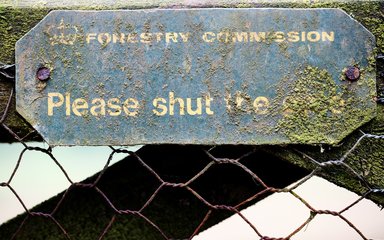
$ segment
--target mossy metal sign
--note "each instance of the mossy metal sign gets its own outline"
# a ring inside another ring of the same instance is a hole
[[[16,44],[17,81],[17,110],[43,137],[51,145],[121,145],[163,143],[192,144],[277,144],[294,143],[317,144],[335,144],[375,116],[375,72],[373,59],[374,37],[361,25],[341,10],[335,9],[195,9],[157,10],[76,11],[52,11]]]

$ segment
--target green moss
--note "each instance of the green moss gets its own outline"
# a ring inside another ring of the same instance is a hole
[[[16,41],[24,35],[42,19],[50,11],[46,9],[20,9],[8,8],[0,7],[0,50],[0,61],[6,63],[10,64],[14,62],[14,50]]]
[[[341,165],[331,165],[320,167],[299,152],[304,153],[320,163],[335,160],[341,159],[344,154],[351,149],[356,142],[361,137],[361,133],[356,132],[345,139],[344,143],[339,146],[331,148],[327,146],[323,146],[323,151],[320,151],[320,148],[315,146],[301,145],[294,146],[295,151],[292,151],[291,148],[287,148],[276,146],[264,147],[263,150],[296,165],[311,171],[317,169],[316,175],[320,176],[340,186],[348,189],[360,195],[367,193],[370,188],[382,189],[384,185],[384,166],[382,157],[384,154],[384,140],[368,138],[363,139],[356,148],[344,161],[351,169]],[[384,195],[377,193],[372,193],[365,197],[372,200],[379,205],[384,206]],[[363,182],[355,173],[365,179]]]
[[[345,89],[335,90],[334,84],[330,81],[327,71],[310,67],[303,69],[307,76],[303,76],[297,84],[303,84],[305,79],[314,79],[313,88],[325,87],[320,94],[320,103],[314,103],[300,108],[300,103],[304,103],[303,99],[292,99],[284,106],[286,110],[293,108],[298,108],[299,112],[304,113],[317,109],[321,114],[317,117],[315,122],[311,122],[309,117],[297,122],[294,115],[283,118],[280,123],[283,128],[288,127],[286,133],[291,139],[299,138],[303,142],[311,134],[318,134],[307,129],[324,128],[322,120],[329,113],[327,109],[340,106],[332,97],[339,98]],[[383,1],[324,3],[299,2],[285,3],[243,3],[228,1],[228,3],[216,7],[272,7],[295,8],[341,8],[362,24],[375,35],[377,43],[377,53],[384,53],[384,5]],[[14,63],[14,44],[20,38],[34,26],[48,13],[50,9],[31,6],[27,8],[0,7],[0,62]],[[382,158],[384,150],[376,141],[371,142],[364,142],[364,148],[358,149],[347,161],[356,171],[364,176],[371,185],[382,188],[384,184],[383,179],[383,168]],[[353,177],[345,169],[336,166],[325,169],[319,174],[336,183],[361,194],[366,190],[359,180]],[[353,104],[364,104],[347,97],[345,104],[349,114],[340,118],[336,115],[331,116],[338,124],[337,128],[348,127],[349,121],[357,121],[355,117],[349,118],[355,114],[361,114],[361,107],[353,109]],[[273,152],[287,161],[308,169],[312,169],[316,166],[306,159],[286,149],[280,149]],[[75,9],[91,9],[100,10],[109,8],[132,9],[138,9],[160,7],[166,8],[172,6],[166,3],[159,5],[152,3],[131,3],[110,7],[91,5],[87,7],[79,7]],[[321,155],[316,147],[316,159],[328,160],[335,159],[354,143],[356,139],[349,137],[340,148],[336,148]],[[378,106],[377,117],[373,122],[363,128],[372,133],[384,134],[384,106]],[[307,92],[312,96],[318,96],[307,88],[299,90],[299,95]],[[307,153],[311,153],[312,146],[307,145],[302,149]],[[11,125],[17,126],[21,124],[20,118],[17,117]],[[369,195],[378,202],[384,203],[383,197],[377,199],[374,195]],[[333,126],[329,121],[325,121],[325,127]],[[318,139],[326,139],[326,135],[317,135]],[[368,84],[375,84],[375,80],[370,80]],[[365,69],[367,73],[373,69]],[[23,130],[23,135],[29,131]],[[320,79],[317,75],[321,76],[323,83]],[[11,121],[11,117],[6,120]]]
[[[263,3],[254,3],[246,2],[248,3],[227,4],[223,6],[227,8],[234,7],[240,8],[259,7],[263,7],[298,8],[338,8],[343,10],[367,28],[376,38],[378,48],[379,52],[384,53],[384,2],[380,1],[374,1],[364,2],[360,1],[350,2],[343,2],[331,1],[327,2],[313,1],[298,1],[296,2],[292,0],[292,2],[276,3],[277,2]]]
[[[366,27],[376,38],[377,45],[379,53],[384,53],[384,2],[380,1],[375,2],[357,2],[345,3],[347,2],[341,3],[317,3],[310,5],[310,7],[317,8],[338,8],[342,9],[356,20]]]
[[[297,73],[298,78],[289,85],[286,89],[292,89],[285,98],[284,103],[280,112],[283,112],[283,117],[278,123],[278,128],[289,138],[294,142],[309,143],[315,142],[320,143],[331,143],[335,144],[363,123],[367,122],[375,113],[375,109],[372,103],[359,100],[358,94],[367,94],[359,92],[357,88],[376,89],[371,85],[376,82],[371,79],[362,80],[364,76],[358,82],[343,84],[339,87],[327,70],[317,68],[311,66],[307,66],[302,70],[298,68]],[[318,130],[323,128],[323,132]]]
[[[216,7],[236,7],[240,8],[249,7],[271,7],[294,8],[298,7],[303,8],[341,8],[370,30],[375,36],[377,41],[378,51],[384,53],[384,2],[357,2],[345,3],[341,2],[325,3],[294,2],[290,3],[241,3],[236,3],[229,1],[230,2]],[[42,19],[51,9],[37,6],[31,6],[27,8],[20,8],[4,7],[0,6],[0,56],[0,62],[10,63],[14,63],[14,47],[17,40],[19,39]],[[99,10],[106,9],[136,9],[154,7],[169,7],[166,3],[159,6],[148,4],[131,3],[131,5],[125,4],[117,4],[110,7],[94,5],[86,7],[71,7],[71,9]],[[55,7],[55,9],[69,9],[65,7]]]

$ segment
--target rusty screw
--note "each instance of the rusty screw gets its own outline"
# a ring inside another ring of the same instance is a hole
[[[46,67],[42,67],[37,70],[37,72],[36,77],[41,81],[47,81],[50,77],[50,73],[51,75],[50,69]]]
[[[351,81],[355,81],[359,79],[360,75],[360,71],[359,68],[352,66],[350,68],[349,66],[345,72],[345,75],[347,79]]]

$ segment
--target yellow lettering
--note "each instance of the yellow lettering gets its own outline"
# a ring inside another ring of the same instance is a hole
[[[266,38],[266,33],[264,32],[250,32],[249,34],[249,38],[250,42],[259,42],[263,41],[264,42]]]
[[[125,35],[124,33],[120,33],[120,34],[115,33],[112,35],[112,39],[113,43],[115,43],[119,41],[121,43],[125,43]]]
[[[141,39],[140,42],[145,43],[151,43],[152,39],[152,34],[150,33],[141,33],[140,36]]]
[[[173,42],[178,42],[177,38],[178,36],[178,34],[173,32],[167,32],[165,35],[166,43],[169,43],[171,39]]]
[[[98,115],[104,116],[106,113],[106,108],[105,110],[106,104],[104,100],[105,99],[98,98],[96,98],[92,100],[92,102],[93,106],[90,109],[90,113],[95,116],[100,116]]]
[[[186,100],[187,104],[187,113],[190,115],[197,115],[195,114],[201,115],[202,113],[202,104],[201,100],[202,100],[201,98],[197,98],[196,101],[196,106],[197,104],[196,110],[192,110],[192,105],[191,107],[192,103],[190,102],[192,102],[191,98],[187,98]]]
[[[335,33],[332,31],[328,32],[314,31],[304,32],[306,31],[291,31],[286,33],[282,31],[270,32],[231,32],[224,30],[218,33],[212,32],[204,32],[201,37],[204,42],[211,43],[217,41],[224,43],[237,42],[241,42],[245,43],[250,42],[264,42],[268,39],[278,43],[286,41],[293,42],[305,41],[314,42],[325,41],[333,42],[335,39]],[[86,33],[86,41],[89,45],[93,41],[97,40],[100,44],[105,45],[112,43],[137,43],[139,42],[149,44],[156,41],[157,42],[165,41],[167,43],[188,42],[191,36],[191,32],[169,32],[163,33],[159,32],[155,33],[145,32],[141,33]]]
[[[190,34],[189,32],[185,33],[180,32],[179,34],[182,39],[183,42],[188,42],[188,41]]]
[[[184,100],[180,98],[175,98],[174,96],[174,92],[169,92],[169,115],[174,115],[174,110],[176,102],[177,103],[179,103],[180,115],[184,115],[185,113]]]
[[[340,98],[339,96],[333,96],[331,100],[332,104],[331,105],[332,107],[330,108],[333,114],[341,114],[344,109],[345,105],[345,100]]]
[[[229,32],[219,32],[217,35],[218,42],[219,41],[224,43],[228,43],[230,39],[230,36]]]
[[[233,38],[233,42],[248,42],[248,36],[247,32],[235,32]]]
[[[226,103],[226,108],[229,113],[232,111],[232,106],[234,107],[235,111],[237,110],[242,111],[248,113],[252,113],[252,108],[255,113],[260,114],[265,114],[268,112],[269,102],[268,98],[261,96],[257,97],[253,100],[247,95],[239,91],[237,91],[234,96],[234,98],[232,98],[231,94],[227,92],[225,97],[224,100]]]
[[[306,32],[301,32],[301,41],[304,42],[306,41]]]
[[[136,116],[138,112],[137,113],[138,106],[139,108],[139,103],[136,99],[132,98],[128,98],[124,103],[123,106],[124,112],[125,112],[127,116]]]
[[[88,35],[87,33],[86,42],[89,44],[91,40],[95,40],[96,39],[96,35],[98,34],[95,33],[89,33]]]
[[[318,32],[315,31],[311,31],[307,33],[307,37],[308,41],[313,42],[317,42],[319,41],[321,36],[320,35]]]
[[[241,96],[241,92],[236,92],[236,98],[235,103],[236,101],[236,107],[239,109],[241,109],[241,106],[244,100],[245,99]]]
[[[295,104],[296,100],[291,96],[286,97],[288,98],[284,98],[282,103],[283,109],[282,113],[284,117],[291,115],[293,112],[294,111],[290,108],[289,107],[293,105],[291,104]]]
[[[51,93],[48,93],[48,99],[47,103],[48,107],[48,116],[52,116],[53,114],[53,108],[55,107],[59,107],[63,105],[64,101],[64,96],[62,94],[55,92]],[[54,101],[54,98],[58,98],[58,101]]]
[[[112,116],[119,116],[121,113],[121,106],[118,104],[120,104],[120,100],[117,98],[112,98],[108,100],[107,105],[109,109],[108,110],[109,115]],[[114,111],[110,110],[111,109],[115,110]]]
[[[138,42],[137,37],[137,33],[129,33],[127,36],[127,40],[126,38],[127,43],[136,43]]]
[[[65,107],[66,115],[69,116],[71,115],[71,104],[70,97],[70,93],[66,92],[65,95]]]
[[[226,93],[226,97],[225,95],[224,101],[226,102],[226,107],[228,112],[231,112],[231,99],[232,97],[230,93]]]
[[[274,41],[277,42],[281,42],[285,41],[285,36],[284,32],[278,31],[276,33],[275,31],[274,37]]]
[[[214,42],[215,33],[211,32],[205,32],[202,37],[202,39],[206,42]]]
[[[260,114],[266,114],[268,112],[269,102],[268,98],[261,96],[259,96],[254,100],[253,105],[255,113]]]
[[[211,105],[211,101],[214,99],[212,98],[208,95],[205,97],[206,111],[206,112],[208,115],[212,115],[215,113],[210,109]]]
[[[88,104],[86,100],[82,98],[78,98],[74,100],[72,104],[72,110],[74,114],[78,116],[82,116],[88,113]],[[79,110],[83,110],[84,111],[79,111]]]
[[[293,32],[288,32],[288,35],[287,33],[288,39],[286,39],[290,42],[296,42],[300,41],[299,33],[297,32],[295,32],[291,31]]]
[[[166,104],[166,100],[163,98],[155,98],[153,101],[153,106],[161,110],[162,111],[159,111],[155,109],[152,110],[155,115],[160,116],[164,116],[167,112],[167,107],[164,105],[162,104]],[[160,102],[162,103],[159,103]]]
[[[322,41],[329,41],[333,42],[334,40],[334,32],[332,31],[328,33],[326,32],[322,32]]]
[[[97,38],[99,43],[103,45],[106,45],[111,42],[111,35],[108,33],[101,33],[97,36],[99,37]]]
[[[156,33],[156,41],[159,42],[162,40],[163,33]]]

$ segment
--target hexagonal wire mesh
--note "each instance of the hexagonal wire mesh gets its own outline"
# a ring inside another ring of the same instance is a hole
[[[303,179],[288,187],[274,182],[270,179],[282,173],[276,170],[274,175],[269,178],[255,167],[249,159],[260,152],[258,147],[244,146],[240,149],[218,150],[220,146],[213,147],[205,146],[182,147],[173,145],[165,147],[167,151],[158,146],[153,146],[145,152],[134,152],[121,148],[110,147],[111,152],[103,169],[96,175],[82,182],[74,182],[52,152],[52,148],[32,147],[13,131],[5,123],[13,95],[13,90],[10,94],[7,106],[2,113],[0,124],[15,140],[24,146],[11,175],[7,181],[0,183],[0,187],[9,189],[14,195],[25,210],[25,217],[17,223],[18,227],[11,230],[10,239],[28,239],[29,231],[38,231],[42,240],[54,235],[54,239],[95,239],[108,239],[109,232],[124,231],[115,226],[117,221],[134,226],[146,226],[152,233],[145,233],[148,239],[172,239],[181,233],[177,231],[183,227],[183,220],[188,219],[193,222],[184,233],[189,232],[187,239],[191,239],[205,227],[232,214],[237,214],[252,228],[256,236],[261,239],[288,239],[304,229],[319,214],[331,215],[342,220],[363,239],[368,239],[344,214],[370,194],[375,193],[384,194],[384,189],[375,189],[370,186],[363,175],[349,166],[346,160],[360,145],[363,140],[368,138],[380,141],[384,139],[383,135],[374,135],[361,132],[361,136],[355,143],[341,158],[334,160],[320,161],[302,152],[297,152],[317,167],[311,173],[297,171],[297,179]],[[12,187],[13,179],[23,161],[24,155],[28,151],[37,151],[48,156],[60,169],[70,186],[65,192],[57,196],[54,205],[44,209],[29,210],[16,190]],[[296,188],[310,179],[319,171],[329,166],[336,166],[345,169],[365,186],[367,190],[359,199],[338,211],[317,209],[295,192]],[[240,210],[248,205],[273,193],[288,193],[304,205],[310,213],[308,218],[283,238],[266,237]],[[91,208],[97,206],[92,212],[102,212],[103,217],[97,217],[101,221],[92,220],[101,226],[96,230],[88,228],[82,219],[70,219],[82,210],[81,202]],[[118,153],[126,153],[125,166],[119,165],[109,174],[111,160]],[[14,66],[2,64],[0,68],[2,78],[14,81]],[[121,196],[110,190],[114,185],[123,186],[124,200],[120,201]],[[175,212],[169,213],[161,209],[155,209],[165,204],[177,206]],[[42,218],[50,221],[42,223],[48,231],[33,227],[36,220]],[[237,171],[234,175],[242,175],[238,180],[221,181],[233,173],[230,171]],[[175,218],[170,227],[166,224],[168,218]],[[94,231],[94,236],[90,238],[84,231]],[[132,231],[130,235],[124,237],[128,239],[136,239]],[[153,156],[158,156],[166,161],[153,160]],[[81,193],[93,191],[85,197],[81,197]],[[172,169],[181,170],[178,174],[172,173]],[[105,176],[115,174],[120,177],[114,178]],[[275,162],[269,160],[273,166],[266,166],[273,169]],[[91,204],[100,201],[102,206]],[[188,217],[179,216],[180,212]],[[182,161],[178,160],[180,156],[184,157]],[[192,210],[185,210],[192,205]],[[137,239],[144,239],[142,234]],[[217,201],[226,199],[225,203]],[[75,198],[83,198],[80,202]],[[132,169],[129,173],[125,169]],[[196,208],[202,212],[195,212]],[[70,232],[77,232],[76,236]],[[163,200],[163,194],[167,200]],[[54,229],[60,231],[55,233]]]

